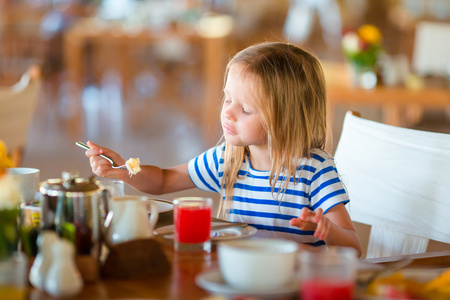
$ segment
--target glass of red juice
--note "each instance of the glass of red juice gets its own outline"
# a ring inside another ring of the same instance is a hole
[[[300,259],[300,271],[301,275],[300,288],[300,299],[305,300],[351,300],[355,298],[356,267],[357,263],[357,255],[356,250],[352,248],[332,246],[327,250],[311,252],[309,251],[304,251],[299,255]]]
[[[175,236],[174,243],[176,251],[187,252],[211,252],[211,228],[212,198],[197,197],[183,197],[174,199],[174,216]]]

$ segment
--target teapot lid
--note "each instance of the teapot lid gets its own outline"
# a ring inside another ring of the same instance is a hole
[[[76,171],[62,171],[62,179],[50,179],[46,181],[42,184],[40,188],[42,193],[49,191],[76,192],[87,192],[99,190],[99,186],[96,184],[94,176],[87,179],[85,178],[79,178],[79,173]]]

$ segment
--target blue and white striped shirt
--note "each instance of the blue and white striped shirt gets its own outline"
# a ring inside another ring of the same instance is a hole
[[[302,243],[306,243],[315,246],[320,246],[325,243],[314,237],[314,231],[303,231],[289,224],[289,220],[299,216],[302,208],[306,206],[312,210],[322,208],[325,214],[332,207],[340,203],[346,204],[349,199],[337,172],[333,158],[324,151],[316,149],[310,159],[306,159],[299,168],[300,181],[295,185],[292,177],[281,201],[277,200],[277,187],[273,193],[269,182],[270,176],[270,171],[261,171],[253,169],[248,158],[244,159],[239,175],[247,175],[237,180],[234,186],[232,202],[228,220],[234,222],[244,222],[259,229],[257,235],[261,237],[270,237],[285,238]],[[223,175],[225,143],[210,149],[190,161],[188,165],[189,175],[196,186],[201,190],[220,192]]]

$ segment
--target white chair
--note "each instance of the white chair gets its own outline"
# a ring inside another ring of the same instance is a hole
[[[413,52],[412,63],[415,72],[422,76],[428,75],[432,75],[445,77],[450,75],[450,24],[447,22],[427,22],[423,21],[417,23],[416,27]],[[439,47],[432,46],[439,44]],[[450,8],[450,3],[448,7]]]
[[[39,92],[41,84],[40,67],[36,66],[32,66],[21,78],[19,82],[12,86],[0,87],[0,139],[4,141],[11,157],[13,160],[13,166],[20,166],[22,159],[27,137],[28,129],[34,115]]]
[[[342,133],[335,154],[336,165],[349,194],[350,202],[348,209],[353,221],[371,226],[366,258],[426,252],[429,240],[450,243],[450,135],[396,127],[364,119],[351,112],[346,112]]]

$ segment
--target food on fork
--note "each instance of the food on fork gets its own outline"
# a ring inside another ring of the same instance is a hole
[[[126,161],[126,166],[130,176],[135,175],[141,171],[140,163],[140,159],[138,158],[131,158]]]

